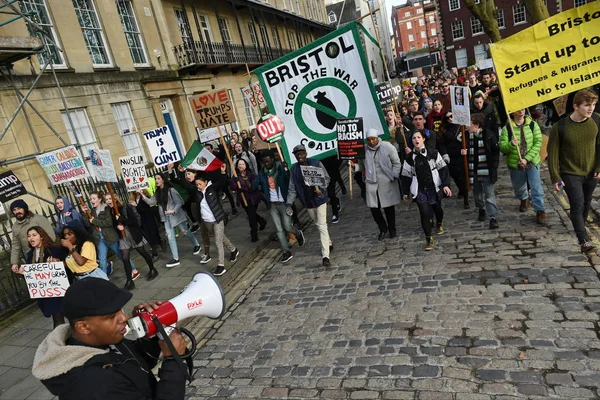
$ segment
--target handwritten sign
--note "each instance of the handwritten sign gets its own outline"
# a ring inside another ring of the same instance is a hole
[[[222,89],[205,93],[190,98],[189,100],[197,126],[201,129],[205,129],[222,125],[236,121],[233,105],[231,100],[228,95],[227,90]]]
[[[319,167],[313,166],[301,166],[300,167],[304,182],[307,186],[311,186],[316,187],[316,186],[325,187],[326,185],[325,174],[324,169]]]
[[[167,125],[146,132],[143,134],[152,155],[153,163],[158,167],[179,161],[181,157],[169,128]]]
[[[9,170],[1,174],[0,175],[0,202],[7,202],[22,195],[27,194],[27,191],[23,184],[13,172]]]
[[[113,163],[111,155],[109,150],[94,149],[89,151],[91,162],[91,169],[93,173],[100,181],[107,182],[117,182],[117,176],[115,172]]]
[[[52,185],[56,185],[62,183],[89,177],[89,173],[85,165],[78,152],[74,146],[69,146],[51,152],[45,153],[36,157],[40,165],[48,177]]]
[[[123,178],[125,182],[127,191],[134,191],[138,189],[144,189],[149,187],[146,171],[143,158],[141,155],[132,155],[119,158],[119,162],[121,169]]]
[[[266,105],[265,99],[259,82],[256,82],[249,86],[242,88],[242,92],[250,104],[254,107]]]
[[[365,159],[365,140],[366,139],[363,127],[363,118],[355,118],[351,119],[337,119],[338,153],[338,158],[341,160]]]
[[[63,262],[51,262],[49,263],[28,264],[24,265],[24,275],[29,292],[31,299],[63,297],[66,291],[70,286]]]
[[[257,132],[262,140],[269,143],[273,143],[278,141],[282,139],[285,129],[284,123],[278,115],[265,114],[259,121],[256,125]]]
[[[204,130],[200,130],[200,129],[196,127],[196,128],[198,135],[199,140],[201,143],[205,143],[210,142],[210,141],[219,139],[220,137],[218,129],[215,127],[209,128]]]

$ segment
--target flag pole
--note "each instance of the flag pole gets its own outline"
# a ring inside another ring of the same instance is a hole
[[[238,178],[228,147],[221,130],[220,125],[217,125],[217,129],[220,136],[221,141],[226,153],[226,155],[230,164],[232,172],[232,174],[236,179]],[[244,195],[244,193],[240,193],[245,207],[249,206],[248,205],[247,201]],[[237,184],[239,189],[241,189],[241,185],[238,179]]]

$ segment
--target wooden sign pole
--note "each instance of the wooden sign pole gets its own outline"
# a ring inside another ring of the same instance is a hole
[[[219,133],[223,147],[224,147],[226,154],[227,157],[231,167],[232,175],[237,178],[238,177],[230,154],[229,149],[222,133],[220,126],[216,126]],[[247,207],[248,205],[247,201],[243,192],[241,195],[244,205],[244,207]],[[241,185],[238,179],[238,188],[241,189]]]
[[[468,154],[465,154],[463,157],[465,172],[465,176],[466,182],[465,180],[467,194],[470,190],[469,170],[468,167]],[[467,151],[466,142],[465,128],[464,125],[461,125],[461,129],[462,145],[464,150]]]
[[[348,171],[349,181],[350,197],[351,201],[353,198],[353,182],[352,161],[350,160],[348,160]]]

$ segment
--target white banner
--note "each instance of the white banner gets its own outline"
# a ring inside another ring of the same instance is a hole
[[[132,155],[130,156],[121,157],[119,160],[120,167],[122,172],[122,176],[125,182],[127,191],[129,192],[137,190],[139,188],[144,189],[149,187],[145,165],[142,155]]]
[[[66,291],[70,286],[65,268],[63,262],[45,262],[47,263],[29,264],[23,265],[24,269],[24,277],[30,294],[30,298],[34,299],[43,298],[64,297]]]
[[[181,158],[173,137],[167,124],[166,125],[147,132],[143,134],[152,155],[152,160],[156,167],[166,166],[169,163],[173,163],[180,160]]]
[[[52,185],[56,185],[62,183],[89,177],[90,176],[86,167],[77,150],[73,145],[36,156],[36,158],[46,174]]]
[[[217,140],[220,139],[220,135],[217,127],[207,128],[209,129],[201,130],[196,127],[198,135],[199,141],[204,144],[213,140]],[[222,133],[226,131],[222,129]]]
[[[365,127],[374,128],[386,136],[389,132],[373,86],[368,63],[364,55],[356,23],[349,23],[343,27],[282,58],[261,67],[255,71],[259,77],[270,112],[279,116],[286,127],[285,136],[280,142],[284,156],[288,162],[296,162],[291,149],[300,143],[306,147],[309,157],[320,159],[337,154],[337,119],[363,117]]]
[[[450,86],[451,108],[453,116],[453,123],[459,125],[470,126],[470,113],[468,92],[468,88],[464,86]]]
[[[114,168],[111,155],[109,150],[95,149],[89,151],[89,155],[91,159],[91,169],[95,177],[104,182],[118,182],[116,174]]]

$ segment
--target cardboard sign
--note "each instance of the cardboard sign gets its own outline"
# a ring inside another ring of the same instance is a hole
[[[62,183],[89,177],[90,175],[79,153],[73,145],[36,156],[37,160],[49,179],[52,185],[56,185]]]
[[[220,136],[217,128],[215,127],[204,130],[200,130],[200,129],[196,127],[196,128],[198,135],[199,141],[202,143],[206,143],[211,141],[220,139]]]
[[[201,94],[190,98],[189,101],[195,119],[199,128],[204,129],[230,123],[236,121],[233,105],[229,97],[226,89],[221,89]]]
[[[91,161],[91,168],[93,173],[100,181],[107,182],[118,182],[116,174],[114,168],[111,155],[109,150],[93,149],[95,150],[89,150],[89,154]]]
[[[143,135],[146,140],[147,144],[152,156],[153,163],[158,167],[165,166],[170,163],[173,163],[180,160],[181,158],[173,137],[168,126],[166,125],[144,133]]]
[[[278,141],[282,139],[284,134],[285,128],[284,124],[280,117],[276,115],[267,114],[260,119],[256,126],[257,131],[261,139],[269,143],[273,143]]]
[[[9,170],[9,171],[0,174],[0,202],[7,202],[22,195],[27,194],[27,191],[23,184],[13,172]]]
[[[556,111],[559,116],[563,116],[566,112],[568,99],[569,95],[568,94],[557,98],[553,100],[553,103]]]
[[[390,107],[394,102],[392,88],[391,84],[387,83],[382,83],[375,86],[376,90],[378,99],[382,108]]]
[[[363,120],[360,116],[359,118],[349,119],[338,119],[337,123],[338,141],[338,158],[341,160],[365,159],[365,141],[366,139],[363,127]]]
[[[325,187],[326,185],[325,174],[323,168],[314,166],[305,166],[301,165],[300,167],[304,182],[307,186],[311,186],[316,187],[316,186]]]
[[[242,92],[248,101],[253,107],[262,106],[266,105],[265,99],[259,82],[256,82],[249,86],[242,88]]]
[[[468,88],[463,86],[450,86],[450,93],[451,107],[453,115],[453,123],[459,125],[470,126],[470,113],[468,92]]]
[[[127,191],[129,192],[137,190],[139,188],[144,189],[149,187],[146,171],[143,158],[141,155],[134,155],[122,157],[119,160],[123,178],[125,182]]]
[[[65,293],[70,286],[65,268],[63,262],[50,262],[46,263],[29,264],[23,265],[24,269],[24,276],[29,292],[31,299],[46,298],[64,297]]]

